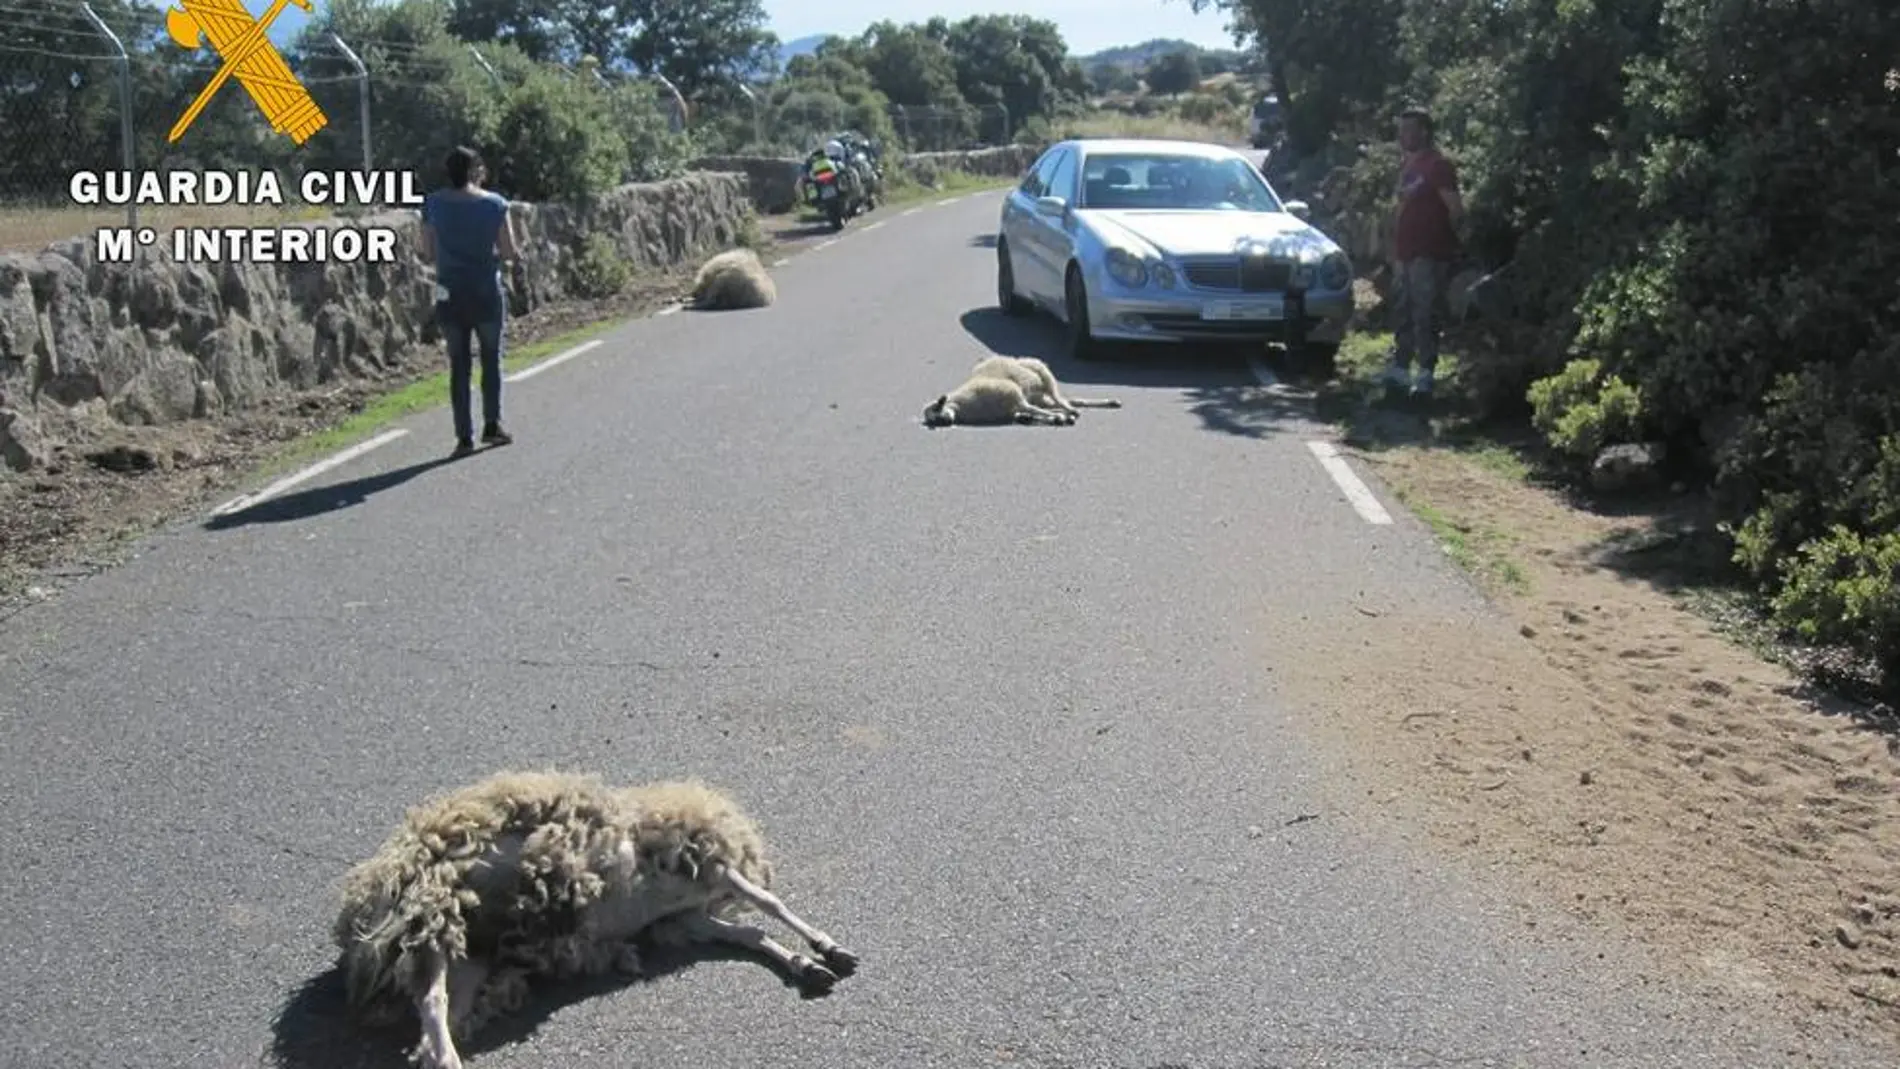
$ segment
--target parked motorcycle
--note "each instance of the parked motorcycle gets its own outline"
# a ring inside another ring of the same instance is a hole
[[[806,159],[804,179],[807,203],[822,211],[834,230],[842,229],[846,220],[868,209],[865,182],[858,168],[840,159],[844,154],[841,146],[836,154],[820,150]]]

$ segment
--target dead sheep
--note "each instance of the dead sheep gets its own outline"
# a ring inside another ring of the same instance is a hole
[[[739,248],[717,254],[705,262],[697,272],[689,300],[692,307],[702,310],[731,310],[761,308],[773,304],[776,299],[775,283],[755,252],[748,248]]]
[[[973,377],[1004,378],[1014,382],[1023,390],[1028,401],[1033,405],[1078,415],[1081,407],[1120,409],[1122,405],[1117,399],[1066,398],[1053,372],[1044,361],[1031,357],[999,356],[988,357],[978,362],[971,373]]]
[[[774,873],[760,829],[729,796],[694,779],[615,788],[579,773],[508,771],[417,805],[373,855],[351,868],[343,880],[341,909],[332,929],[351,1010],[370,1023],[395,1024],[413,1010],[422,1035],[412,1058],[425,1069],[461,1069],[455,1037],[468,1038],[492,1020],[525,1006],[531,980],[641,971],[634,938],[643,934],[661,944],[724,943],[763,953],[811,991],[823,993],[857,968],[857,957],[791,911],[770,890]],[[760,929],[733,920],[749,907],[772,916],[798,934],[824,962],[784,947]]]
[[[998,425],[1012,423],[1057,426],[1072,426],[1078,417],[1073,413],[1041,407],[1029,402],[1022,387],[1008,378],[972,376],[956,389],[939,397],[924,409],[923,420],[925,427],[936,428],[958,425],[973,426]]]

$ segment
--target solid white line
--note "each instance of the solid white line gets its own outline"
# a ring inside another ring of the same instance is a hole
[[[225,503],[212,512],[213,516],[225,515],[262,502],[375,449],[408,434],[408,428],[395,428],[357,444],[280,480],[251,495],[241,496]]]
[[[876,229],[886,224],[884,220],[881,220],[862,227],[861,229],[867,232]]]
[[[602,344],[602,339],[595,339],[583,343],[547,359],[536,363],[504,378],[505,383],[514,383],[523,380],[573,358]]]
[[[1355,474],[1331,441],[1309,440],[1306,444],[1344,494],[1351,505],[1369,524],[1390,525],[1394,521],[1362,480]]]

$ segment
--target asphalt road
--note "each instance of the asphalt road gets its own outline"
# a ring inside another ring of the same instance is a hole
[[[411,419],[413,433],[211,530],[200,517],[151,539],[139,558],[8,620],[0,632],[0,839],[10,951],[0,958],[0,1064],[27,1068],[401,1065],[396,1036],[361,1037],[340,1024],[327,937],[335,880],[417,800],[499,768],[561,764],[628,780],[697,773],[734,788],[774,837],[787,902],[863,956],[864,967],[826,1000],[802,1000],[761,963],[709,960],[643,983],[545,1003],[522,1029],[466,1043],[473,1067],[1094,1067],[1779,1065],[1794,1048],[1830,1066],[1891,1064],[1877,1053],[1801,1044],[1761,1014],[1724,1013],[1662,983],[1634,950],[1530,938],[1496,898],[1339,799],[1333,768],[1273,686],[1274,634],[1303,609],[1366,597],[1434,604],[1451,617],[1485,610],[1407,514],[1381,527],[1357,513],[1305,444],[1320,432],[1290,407],[1269,421],[1233,402],[1255,379],[1245,363],[1152,359],[1062,371],[1078,393],[1121,396],[1124,410],[1086,413],[1077,427],[924,430],[920,410],[987,352],[1048,352],[1054,327],[1003,321],[992,312],[995,194],[862,223],[779,269],[780,303],[761,312],[669,315],[627,324],[591,352],[509,388],[505,404],[518,444],[448,465],[447,410]]]

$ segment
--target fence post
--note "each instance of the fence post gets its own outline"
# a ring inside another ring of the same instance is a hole
[[[355,69],[359,84],[359,119],[361,127],[361,139],[363,168],[366,172],[372,169],[371,110],[367,68],[355,52],[333,31],[327,35],[333,45],[339,50]]]
[[[754,120],[754,143],[752,147],[754,151],[762,151],[763,141],[763,130],[762,126],[763,118],[759,99],[749,87],[741,81],[736,83],[742,94],[751,102]]]
[[[652,78],[658,82],[672,97],[675,107],[675,123],[674,132],[679,132],[687,129],[689,118],[686,101],[677,87],[658,70],[651,72]]]
[[[134,169],[135,158],[129,57],[117,35],[100,19],[88,3],[81,3],[82,10],[91,23],[113,46],[117,54],[118,82],[120,109],[120,129],[123,166],[129,175]],[[137,209],[136,198],[131,198],[127,205],[127,226],[133,228],[137,227]]]
[[[467,46],[469,52],[489,76],[494,85],[498,88],[502,88],[502,80],[494,69],[472,44]]]

